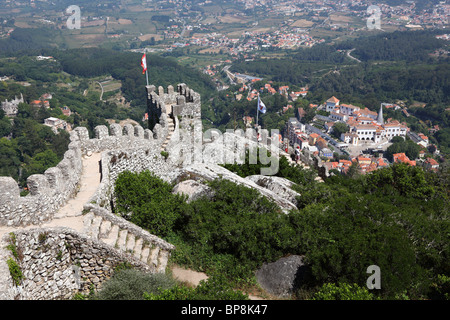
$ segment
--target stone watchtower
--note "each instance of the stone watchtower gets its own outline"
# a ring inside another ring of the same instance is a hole
[[[177,84],[177,90],[175,93],[173,85],[169,85],[166,93],[164,92],[164,88],[161,86],[158,87],[158,92],[156,92],[156,87],[153,85],[146,86],[147,96],[148,128],[152,131],[156,124],[160,124],[164,127],[169,119],[169,118],[173,119],[179,116],[188,116],[188,117],[200,119],[201,115],[201,99],[199,94],[185,84]]]

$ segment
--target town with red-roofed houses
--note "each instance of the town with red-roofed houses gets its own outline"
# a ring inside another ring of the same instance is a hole
[[[400,122],[391,118],[384,120],[383,109],[388,108],[400,108],[397,104],[381,103],[378,113],[373,111],[350,104],[343,103],[333,95],[322,104],[315,108],[319,111],[324,111],[327,116],[317,113],[310,123],[301,122],[305,112],[302,107],[297,110],[297,117],[290,118],[286,124],[285,133],[283,137],[284,149],[300,150],[319,157],[323,160],[323,165],[329,171],[334,170],[345,174],[354,163],[362,174],[386,167],[394,163],[405,163],[412,166],[420,165],[427,170],[438,171],[439,163],[432,157],[440,154],[436,146],[430,143],[428,137],[421,133],[412,132],[405,122]],[[403,152],[393,152],[388,148],[396,143],[400,143],[406,140],[416,144],[417,158],[411,159]],[[341,127],[345,128],[343,133]]]

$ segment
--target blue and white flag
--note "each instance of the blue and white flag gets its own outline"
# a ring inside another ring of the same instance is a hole
[[[258,111],[264,114],[266,112],[266,108],[265,104],[261,101],[259,95],[258,96],[258,103],[257,105]]]

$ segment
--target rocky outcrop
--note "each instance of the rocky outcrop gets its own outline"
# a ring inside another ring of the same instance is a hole
[[[187,201],[188,203],[204,196],[211,197],[213,196],[211,188],[197,181],[193,180],[185,180],[175,185],[172,192],[178,194],[183,194],[187,196]]]
[[[262,187],[267,189],[293,203],[293,204],[297,204],[296,197],[301,195],[292,189],[293,182],[287,179],[279,177],[274,176],[252,175],[245,178],[251,181]]]
[[[206,164],[193,164],[186,167],[174,170],[170,173],[171,181],[177,181],[180,176],[189,176],[208,181],[211,181],[217,179],[225,179],[244,186],[258,190],[261,194],[273,201],[286,213],[293,209],[297,208],[294,203],[270,190],[257,184],[249,179],[243,178],[219,165],[210,163]]]
[[[261,268],[256,271],[256,278],[259,285],[270,294],[280,297],[287,297],[293,294],[303,281],[307,273],[307,268],[304,262],[304,256],[292,255],[287,257],[284,257],[274,262],[264,264]]]

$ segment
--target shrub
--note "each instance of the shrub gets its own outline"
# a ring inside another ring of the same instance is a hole
[[[144,292],[151,293],[157,293],[159,289],[168,289],[174,286],[175,282],[171,278],[164,274],[149,274],[133,269],[122,269],[121,271],[114,274],[109,280],[105,281],[103,288],[91,299],[104,300],[142,300],[144,296]]]
[[[18,286],[24,277],[20,268],[16,261],[15,261],[11,258],[10,257],[7,261],[7,262],[11,276],[15,285]]]
[[[171,193],[173,186],[148,171],[140,173],[132,173],[127,171],[120,174],[115,184],[116,209],[123,217],[128,219],[133,223],[161,237],[166,236],[174,227],[180,217],[186,205],[184,196]]]
[[[338,284],[330,283],[325,283],[318,292],[314,294],[312,300],[374,300],[374,296],[364,287],[360,287],[356,284],[352,284],[342,283]]]
[[[169,289],[161,290],[157,294],[151,293],[145,293],[144,297],[147,300],[248,300],[248,296],[242,292],[234,290],[230,285],[227,278],[221,275],[216,275],[206,280],[202,280],[196,288],[191,288],[181,285],[177,285]]]
[[[274,203],[260,195],[258,191],[224,180],[214,180],[210,184],[214,194],[213,200],[204,197],[190,203],[191,210],[185,213],[185,222],[179,232],[185,241],[189,243],[196,256],[196,260],[201,262],[204,268],[214,271],[226,272],[233,275],[232,279],[245,278],[251,275],[251,271],[266,261],[272,261],[280,257],[286,223],[286,217]]]

